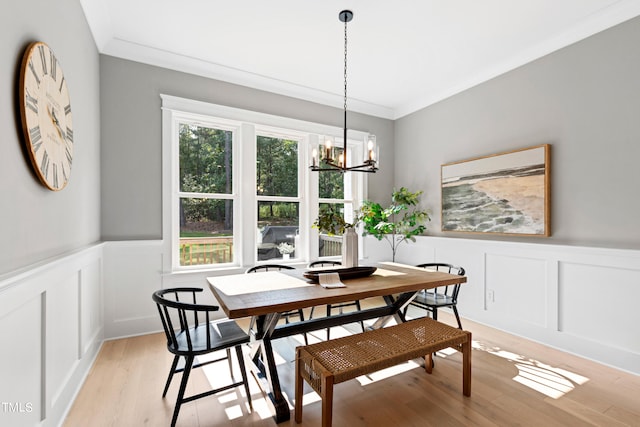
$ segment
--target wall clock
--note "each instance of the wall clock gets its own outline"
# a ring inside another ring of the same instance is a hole
[[[23,130],[30,159],[37,176],[44,186],[53,191],[58,191],[64,188],[69,181],[73,157],[73,125],[69,93],[63,71],[54,53],[46,43],[36,42],[29,45],[22,60],[19,88],[20,92],[20,110]]]

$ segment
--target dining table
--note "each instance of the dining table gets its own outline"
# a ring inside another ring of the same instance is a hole
[[[249,369],[253,374],[266,396],[276,423],[290,420],[290,408],[280,384],[272,341],[276,339],[366,320],[373,320],[367,328],[374,329],[383,327],[390,321],[405,322],[403,311],[420,290],[466,282],[467,277],[391,262],[372,264],[364,277],[347,273],[355,270],[346,270],[339,278],[344,287],[324,287],[318,284],[316,270],[300,269],[207,277],[207,281],[212,292],[227,316],[231,319],[251,317]],[[375,297],[380,297],[383,303],[362,309],[290,323],[278,323],[281,313],[318,306],[332,305]]]

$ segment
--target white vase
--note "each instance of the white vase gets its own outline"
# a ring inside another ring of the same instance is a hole
[[[289,260],[290,258],[290,254],[286,253],[287,254],[282,254],[283,258],[283,260]]]
[[[358,236],[354,228],[347,228],[344,233],[342,237],[342,267],[358,267]]]

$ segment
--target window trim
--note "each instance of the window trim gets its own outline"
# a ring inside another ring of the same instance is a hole
[[[300,240],[306,242],[294,263],[307,262],[318,255],[318,230],[310,228],[318,213],[318,177],[306,167],[311,158],[311,147],[319,145],[320,135],[342,135],[342,128],[327,125],[215,104],[168,95],[161,93],[162,125],[162,160],[163,270],[172,273],[201,270],[219,270],[227,268],[244,267],[258,263],[255,249],[256,243],[257,205],[259,198],[255,192],[256,172],[256,135],[266,133],[299,139],[299,175],[298,198],[300,202]],[[233,175],[232,192],[234,203],[234,242],[238,243],[234,250],[234,262],[216,265],[179,266],[178,253],[174,250],[179,234],[175,220],[178,208],[177,197],[179,151],[176,139],[178,117],[190,122],[233,127]],[[367,174],[358,174],[355,178],[353,203],[355,208],[367,197]],[[361,153],[353,161],[364,155],[364,141],[369,132],[350,130],[348,143],[356,154]]]

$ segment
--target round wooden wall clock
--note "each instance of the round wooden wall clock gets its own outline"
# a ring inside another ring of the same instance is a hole
[[[69,93],[63,71],[53,51],[44,42],[35,42],[28,46],[23,58],[20,75],[20,108],[23,131],[30,159],[37,176],[44,186],[53,191],[58,191],[64,188],[69,181],[73,157],[73,125]]]

